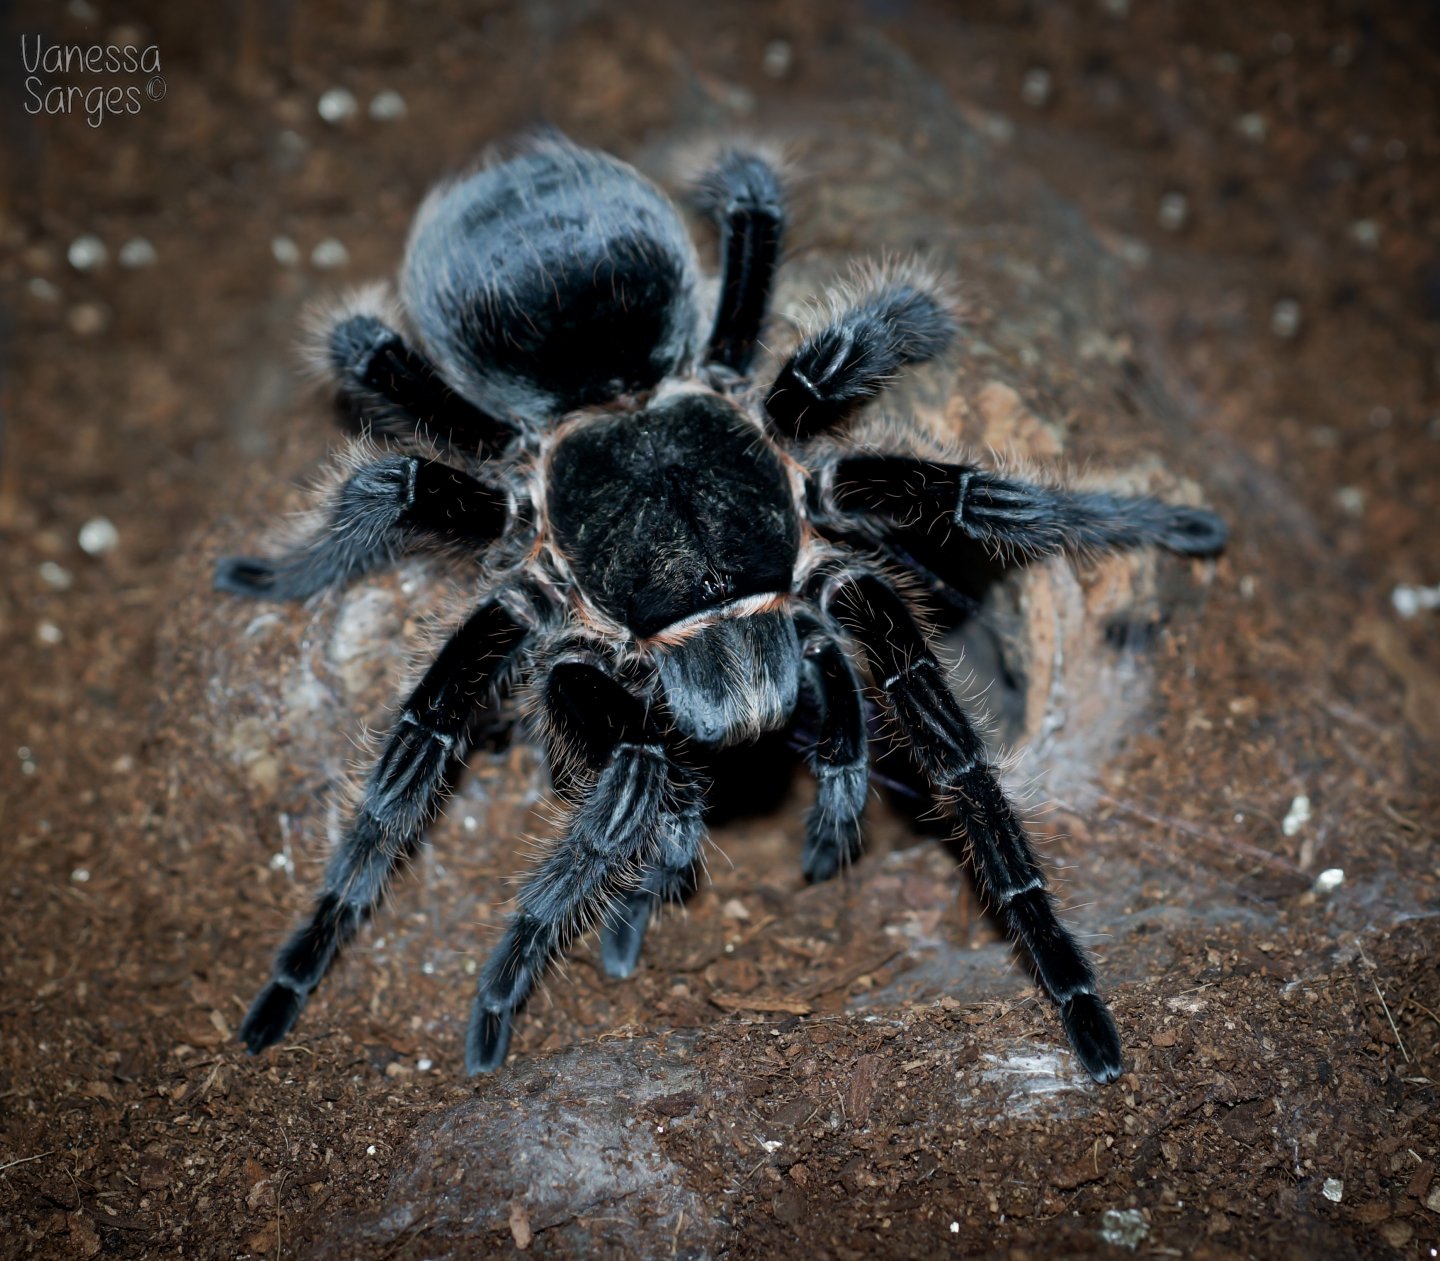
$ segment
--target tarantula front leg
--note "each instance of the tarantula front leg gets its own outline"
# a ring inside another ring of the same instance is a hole
[[[486,456],[499,455],[515,436],[512,427],[476,408],[448,387],[428,360],[404,341],[378,314],[364,311],[346,315],[331,326],[325,340],[325,354],[343,400],[364,430],[401,439],[436,442]]]
[[[636,922],[630,901],[653,870],[689,870],[700,840],[699,816],[691,786],[671,763],[648,705],[592,664],[572,663],[556,667],[562,678],[547,685],[548,704],[571,711],[560,716],[566,729],[580,732],[583,757],[601,767],[551,853],[520,890],[517,910],[481,973],[467,1040],[467,1069],[471,1074],[493,1071],[503,1063],[509,1045],[513,1015],[524,1005],[545,967],[601,915],[618,914],[633,935]],[[611,947],[628,954],[629,938]]]
[[[360,805],[330,862],[310,917],[286,942],[273,964],[272,978],[255,999],[238,1033],[252,1055],[284,1038],[338,952],[381,899],[392,873],[415,849],[444,789],[448,768],[463,752],[467,733],[478,710],[492,698],[525,644],[526,631],[499,602],[482,604],[447,643],[407,701],[366,784]]]
[[[983,741],[949,689],[943,672],[903,599],[878,576],[854,570],[829,580],[821,597],[862,644],[871,672],[917,767],[947,798],[969,842],[969,854],[980,884],[1012,932],[1025,945],[1042,986],[1060,1008],[1064,1028],[1081,1063],[1098,1082],[1112,1082],[1122,1071],[1121,1045],[1110,1010],[1096,994],[1097,979],[1086,954],[1057,917],[1039,861],[985,751]]]
[[[813,883],[824,881],[858,856],[861,846],[860,824],[869,789],[868,735],[859,681],[835,635],[817,620],[804,618],[799,625],[804,636],[802,674],[803,686],[814,702],[818,720],[818,738],[808,757],[818,783],[816,802],[808,818],[803,868],[806,878]]]
[[[1102,492],[1061,490],[1010,478],[971,465],[938,463],[907,456],[846,456],[835,463],[829,477],[828,498],[839,513],[877,518],[903,529],[928,530],[942,524],[1001,552],[1037,558],[1063,549],[1082,552],[1157,546],[1187,555],[1210,556],[1223,549],[1228,531],[1221,518],[1201,508],[1167,504],[1155,498],[1120,496]]]
[[[747,374],[765,314],[778,258],[785,221],[783,192],[778,174],[760,155],[734,149],[723,152],[695,184],[694,197],[697,207],[719,227],[721,234],[721,281],[718,311],[709,344],[708,360],[742,376]]]
[[[899,276],[876,284],[831,318],[823,328],[807,337],[785,363],[767,394],[765,407],[773,423],[788,436],[803,440],[834,426],[883,389],[902,367],[931,359],[945,349],[955,332],[955,321],[942,297],[918,281]]]
[[[499,538],[507,518],[506,502],[498,491],[447,464],[394,454],[361,467],[334,491],[325,510],[325,524],[304,544],[279,558],[227,557],[217,562],[213,585],[218,590],[251,598],[301,599],[394,561],[399,555],[423,542],[454,543],[482,547]]]

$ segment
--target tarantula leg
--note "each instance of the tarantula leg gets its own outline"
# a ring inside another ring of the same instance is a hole
[[[750,365],[767,306],[786,222],[782,186],[776,171],[761,156],[734,149],[725,151],[699,179],[693,192],[697,207],[719,227],[721,234],[721,281],[718,311],[709,344],[708,359],[744,376]]]
[[[803,868],[806,879],[815,884],[828,879],[858,856],[862,844],[860,824],[869,789],[868,735],[859,682],[836,638],[817,624],[801,626],[806,633],[802,669],[803,685],[815,704],[818,720],[818,738],[808,757],[818,783],[816,804],[808,816]]]
[[[949,689],[942,670],[901,596],[875,575],[851,572],[836,582],[825,598],[862,644],[873,675],[918,768],[947,796],[969,842],[969,852],[983,892],[993,901],[1011,931],[1027,949],[1041,985],[1058,1005],[1071,1046],[1090,1075],[1100,1082],[1114,1081],[1122,1071],[1122,1050],[1113,1018],[1096,992],[1097,979],[1086,954],[1057,917],[1040,864],[986,754],[983,741]]]
[[[834,426],[883,389],[903,366],[931,359],[945,349],[956,331],[950,310],[937,295],[914,283],[895,281],[877,287],[832,318],[828,324],[805,339],[785,363],[766,396],[766,410],[776,426],[790,437],[805,439]]]
[[[1210,556],[1223,549],[1228,531],[1222,520],[1210,511],[1186,505],[1171,505],[1150,497],[1128,497],[1099,492],[1061,490],[1007,478],[971,465],[937,463],[905,456],[855,456],[840,459],[834,466],[831,494],[835,508],[845,513],[876,516],[902,527],[926,529],[940,522],[955,526],[966,536],[1000,550],[1035,558],[1062,550],[1097,551],[1156,545],[1185,555]]]
[[[358,810],[330,861],[311,916],[285,943],[274,962],[271,979],[254,1001],[238,1033],[252,1055],[281,1040],[288,1033],[336,955],[380,901],[393,871],[414,851],[445,787],[448,768],[463,752],[467,731],[478,708],[492,697],[524,644],[525,631],[500,604],[490,601],[474,613],[450,639],[408,699],[366,784]]]
[[[299,600],[394,561],[399,555],[425,542],[484,546],[501,536],[507,517],[506,502],[498,491],[443,463],[396,455],[382,458],[359,469],[332,494],[324,525],[309,541],[287,554],[278,558],[226,557],[217,562],[213,583],[217,590],[248,597]]]
[[[344,400],[362,429],[396,438],[438,442],[489,457],[500,454],[515,435],[512,427],[476,408],[450,389],[425,357],[407,345],[400,335],[373,314],[354,314],[337,322],[330,330],[326,350]]]
[[[604,764],[551,853],[520,890],[517,911],[481,973],[467,1040],[467,1070],[472,1074],[494,1071],[506,1058],[513,1015],[523,1006],[546,966],[600,916],[626,907],[624,900],[639,889],[646,872],[666,862],[666,855],[684,847],[697,822],[683,788],[677,793],[676,775],[646,704],[594,666],[568,662],[564,681],[548,689],[552,704],[562,709],[580,698],[580,713],[563,713],[561,721],[581,729],[581,756]]]

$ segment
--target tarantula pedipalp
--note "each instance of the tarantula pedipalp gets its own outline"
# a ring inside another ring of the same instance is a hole
[[[656,186],[616,158],[547,135],[433,193],[416,216],[395,311],[375,294],[331,322],[324,352],[344,404],[389,450],[359,467],[327,497],[325,527],[279,558],[221,560],[216,587],[248,597],[303,598],[428,545],[456,548],[479,567],[475,601],[403,705],[330,863],[310,916],[286,942],[239,1032],[252,1054],[284,1038],[341,947],[379,903],[391,874],[415,848],[475,735],[519,695],[530,697],[557,786],[573,807],[560,838],[523,886],[502,938],[481,973],[467,1040],[468,1071],[494,1071],[506,1057],[512,1021],[548,963],[597,922],[606,971],[631,974],[654,906],[689,889],[702,845],[704,800],[694,750],[732,745],[792,723],[802,692],[817,723],[808,759],[819,783],[802,859],[808,879],[824,880],[857,854],[870,773],[864,678],[912,760],[964,831],[980,886],[1026,950],[1082,1064],[1100,1082],[1121,1073],[1121,1042],[1085,953],[1057,918],[1043,872],[975,727],[955,698],[906,598],[887,574],[906,569],[914,534],[942,524],[961,538],[1024,556],[1153,545],[1196,556],[1218,551],[1226,530],[1212,513],[1144,498],[1046,488],[980,468],[846,446],[842,427],[902,366],[934,357],[955,332],[945,300],[916,272],[880,272],[800,343],[765,390],[749,382],[786,220],[780,179],[765,158],[742,150],[724,151],[696,184],[694,201],[722,236],[718,311],[701,312],[697,255],[676,208]]]

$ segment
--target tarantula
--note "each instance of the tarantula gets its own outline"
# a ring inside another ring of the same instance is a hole
[[[819,785],[804,844],[804,875],[823,881],[857,855],[870,774],[868,712],[874,703],[964,835],[981,889],[1027,952],[1085,1070],[1104,1083],[1122,1072],[1121,1040],[1085,953],[1057,918],[1044,873],[974,724],[957,701],[899,582],[911,562],[906,539],[940,526],[958,539],[1022,557],[1154,545],[1192,556],[1217,552],[1226,530],[1212,513],[1144,498],[1047,488],[971,465],[866,450],[832,436],[904,366],[933,358],[957,330],[943,292],[914,269],[881,270],[839,299],[761,390],[749,380],[788,217],[777,167],[755,151],[724,150],[693,186],[694,205],[720,232],[718,308],[707,318],[696,251],[673,201],[629,164],[548,134],[432,192],[414,220],[401,275],[399,307],[372,290],[331,318],[322,354],[350,416],[383,445],[326,496],[323,528],[276,559],[223,558],[214,585],[239,596],[300,600],[430,545],[457,550],[479,570],[476,599],[399,711],[326,871],[311,914],[284,944],[238,1035],[254,1054],[284,1038],[340,949],[376,907],[394,870],[416,849],[465,752],[516,694],[527,698],[559,792],[571,808],[561,836],[523,885],[502,937],[480,974],[465,1049],[469,1073],[494,1071],[506,1058],[513,1020],[549,963],[596,923],[607,973],[632,974],[653,908],[690,890],[702,847],[704,789],[695,753],[749,741],[792,722],[802,696],[814,725],[807,758]]]

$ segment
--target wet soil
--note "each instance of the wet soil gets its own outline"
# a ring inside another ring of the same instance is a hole
[[[378,2],[287,7],[19,6],[5,38],[159,45],[167,93],[132,117],[29,117],[13,82],[0,229],[8,330],[0,504],[0,831],[5,859],[0,1035],[0,1254],[19,1256],[975,1256],[1428,1257],[1440,1244],[1436,815],[1440,698],[1433,522],[1440,503],[1440,39],[1426,10],[1260,3],[1224,15],[1125,3],[992,5],[961,20],[945,6],[401,6]],[[984,574],[979,612],[944,642],[967,660],[1067,909],[1096,952],[1127,1044],[1127,1074],[1107,1089],[1088,1082],[938,828],[888,790],[871,802],[867,854],[842,880],[808,889],[797,867],[810,784],[782,742],[728,769],[705,888],[654,927],[636,978],[606,981],[587,941],[521,1019],[508,1069],[476,1084],[458,1072],[468,991],[501,922],[529,837],[550,836],[544,767],[526,747],[480,754],[390,905],[335,970],[290,1041],[259,1060],[239,1053],[233,1032],[322,859],[361,730],[379,725],[429,616],[467,588],[455,568],[424,560],[299,608],[241,606],[208,590],[215,555],[257,548],[337,442],[325,402],[303,384],[294,347],[306,305],[394,270],[410,215],[429,183],[491,142],[543,120],[623,154],[672,185],[697,146],[735,131],[782,141],[795,158],[797,219],[771,350],[782,353],[810,296],[856,255],[919,251],[960,279],[967,326],[955,354],[909,377],[868,425],[905,421],[921,444],[951,444],[1215,507],[1235,532],[1218,563],[1139,557]],[[358,100],[356,115],[327,123],[316,103],[338,85]],[[107,261],[80,271],[66,252],[93,233]],[[382,90],[404,98],[403,118],[371,117]],[[121,262],[135,237],[154,247],[150,266]]]

